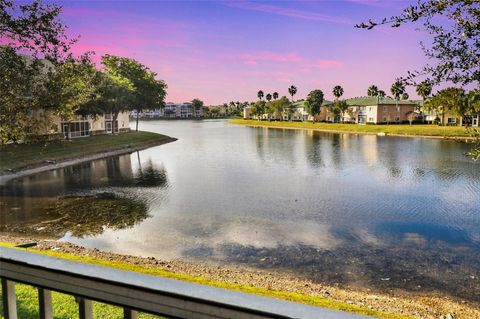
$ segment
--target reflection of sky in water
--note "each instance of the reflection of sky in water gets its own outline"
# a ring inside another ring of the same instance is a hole
[[[64,239],[88,246],[109,249],[117,252],[169,258],[230,258],[226,245],[258,249],[303,245],[324,251],[370,247],[419,246],[425,252],[435,253],[439,241],[446,242],[453,248],[464,245],[478,254],[480,238],[480,164],[463,157],[468,145],[437,140],[320,133],[310,131],[251,128],[229,125],[221,121],[188,122],[152,121],[141,123],[141,129],[160,132],[180,139],[175,142],[128,155],[38,174],[14,182],[2,190],[5,198],[15,198],[15,204],[20,206],[32,198],[91,191],[114,191],[147,200],[151,216],[133,228],[113,231],[108,229],[101,235],[80,239],[66,235]],[[148,184],[151,177],[165,181],[154,185]],[[10,209],[4,205],[1,209],[3,215]],[[142,172],[147,179],[140,179]],[[25,218],[35,213],[30,211]]]

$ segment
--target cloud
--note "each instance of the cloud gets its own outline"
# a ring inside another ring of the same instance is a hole
[[[263,52],[244,54],[240,57],[242,61],[246,64],[254,65],[261,61],[266,62],[289,63],[295,63],[302,62],[303,58],[295,53],[284,54],[266,51]]]
[[[343,64],[342,63],[336,60],[321,59],[316,62],[314,66],[321,69],[325,69],[339,67]]]
[[[237,8],[268,13],[284,16],[300,19],[315,21],[329,22],[333,23],[353,25],[354,23],[348,19],[342,17],[332,16],[314,12],[302,10],[283,7],[268,4],[264,4],[245,1],[238,2],[231,2],[225,3],[226,6]]]

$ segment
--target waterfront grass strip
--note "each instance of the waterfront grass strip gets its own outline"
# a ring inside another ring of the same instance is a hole
[[[273,298],[281,299],[310,305],[359,314],[385,319],[412,319],[409,316],[398,314],[387,313],[359,306],[326,299],[319,297],[297,293],[280,291],[244,285],[229,283],[191,275],[174,273],[159,267],[151,267],[136,265],[124,262],[114,261],[47,250],[28,249],[29,252],[37,253],[54,257],[109,267],[167,278],[184,281],[226,289]],[[24,285],[19,285],[19,299],[25,311],[25,315],[20,317],[29,319],[38,317],[38,310],[35,308],[38,302],[36,298],[36,291]],[[66,304],[64,313],[60,318],[67,318],[74,317],[78,309],[69,296],[58,293],[54,295],[54,309],[58,309],[59,305]],[[100,318],[120,317],[113,314],[120,313],[120,309],[109,305],[99,304],[94,307],[95,317]],[[0,242],[0,245],[5,247],[14,248],[13,244]]]
[[[422,124],[412,125],[397,124],[387,125],[369,125],[347,124],[328,123],[320,122],[315,123],[307,122],[266,121],[235,119],[228,122],[232,124],[238,124],[252,126],[259,126],[279,128],[311,129],[313,130],[343,133],[371,133],[373,134],[384,133],[388,135],[423,136],[432,137],[439,137],[464,139],[469,137],[469,133],[464,127],[456,126],[449,126],[427,125]]]
[[[128,149],[132,150],[143,147],[165,143],[172,140],[172,138],[161,134],[139,131],[141,132],[132,132],[113,135],[102,135],[43,143],[29,144],[15,144],[7,145],[0,149],[0,171],[11,170],[17,170],[23,168],[44,165],[49,161],[59,161],[106,152]]]

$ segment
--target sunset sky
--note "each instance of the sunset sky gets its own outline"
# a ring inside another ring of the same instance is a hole
[[[345,97],[363,96],[369,85],[374,84],[388,92],[391,84],[397,77],[405,75],[407,71],[421,67],[427,61],[418,43],[427,36],[410,26],[394,29],[384,27],[377,30],[366,31],[354,28],[354,24],[373,18],[377,19],[399,13],[408,1],[341,0],[335,1],[197,1],[67,1],[59,2],[63,7],[62,19],[69,27],[69,34],[81,36],[74,48],[75,54],[90,50],[96,51],[97,62],[101,55],[108,53],[136,59],[158,73],[158,78],[165,80],[168,85],[167,101],[180,102],[200,98],[208,104],[219,104],[230,101],[252,101],[256,99],[256,93],[260,88],[266,93],[277,91],[281,95],[288,95],[287,88],[292,84],[298,87],[297,98],[303,98],[313,89],[322,89],[327,98],[332,98],[331,88],[338,84],[345,88]],[[408,89],[410,97],[416,97],[413,87]]]

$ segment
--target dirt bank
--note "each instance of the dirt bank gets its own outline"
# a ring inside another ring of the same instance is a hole
[[[178,260],[170,261],[164,261],[149,257],[145,258],[125,255],[120,255],[94,249],[88,249],[71,244],[52,240],[37,238],[19,237],[14,235],[0,234],[0,241],[14,243],[37,242],[35,249],[44,250],[53,250],[59,252],[74,254],[80,256],[86,256],[111,261],[117,261],[130,264],[163,269],[178,274],[186,274],[236,284],[273,290],[298,293],[361,306],[390,313],[395,313],[418,318],[433,318],[437,319],[449,313],[455,318],[480,318],[480,305],[452,298],[447,296],[431,295],[422,294],[417,292],[376,292],[368,289],[362,290],[350,290],[314,282],[301,278],[296,277],[291,274],[280,272],[259,270],[242,266],[213,264],[207,263],[195,263]]]

